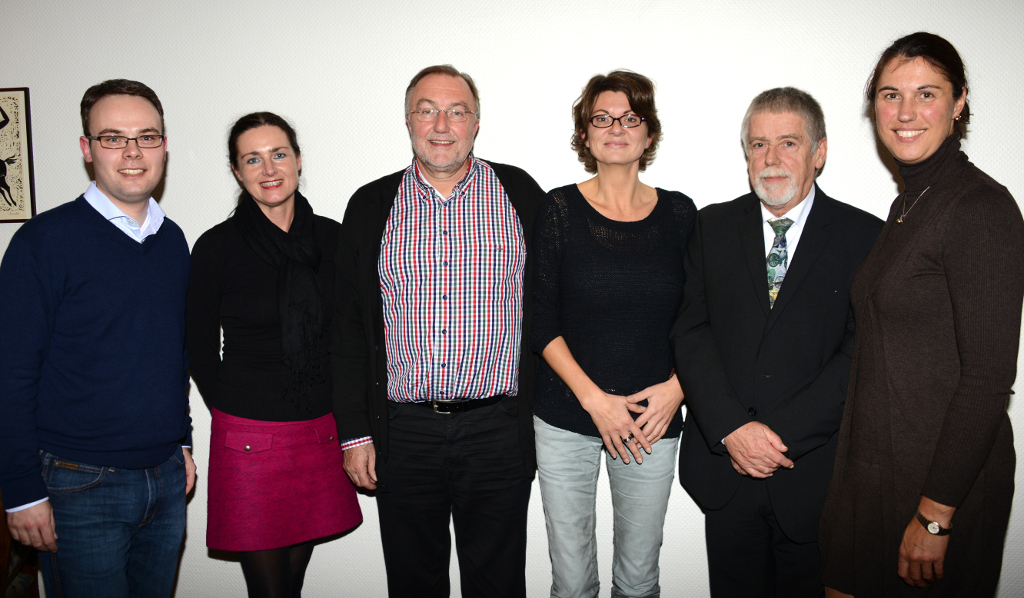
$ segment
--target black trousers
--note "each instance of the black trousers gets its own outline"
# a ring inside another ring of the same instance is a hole
[[[425,406],[393,403],[389,404],[390,428],[387,468],[387,488],[376,493],[390,597],[448,597],[450,592],[449,569],[451,544],[449,526],[453,521],[463,597],[525,597],[526,524],[532,477],[524,471],[518,426],[516,397],[507,397],[495,404],[458,414],[442,415]]]
[[[794,597],[816,598],[824,593],[819,583],[820,559],[817,542],[797,543],[786,537],[776,520],[764,480],[744,477],[731,501],[721,510],[705,511],[705,527],[711,595],[716,598],[735,597],[755,598]]]

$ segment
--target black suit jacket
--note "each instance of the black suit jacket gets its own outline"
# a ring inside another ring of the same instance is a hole
[[[338,245],[334,324],[331,337],[333,408],[340,441],[371,436],[374,442],[378,487],[387,491],[387,467],[389,428],[387,389],[387,357],[385,347],[383,309],[378,263],[382,236],[405,170],[383,177],[358,189],[349,201],[343,221]],[[536,466],[532,417],[532,402],[538,357],[529,350],[530,326],[532,318],[532,287],[533,275],[532,228],[544,192],[529,174],[519,168],[487,161],[495,172],[518,217],[524,235],[527,251],[523,282],[523,327],[518,384],[518,412],[521,449],[526,473],[532,476]]]
[[[757,420],[781,436],[795,469],[780,469],[766,482],[778,523],[794,542],[816,541],[818,523],[832,466],[850,370],[854,327],[848,292],[854,275],[872,247],[883,223],[878,218],[828,197],[818,189],[774,307],[769,307],[762,216],[757,197],[752,193],[726,203],[707,206],[699,212],[687,250],[684,301],[672,333],[677,369],[688,411],[680,451],[680,482],[705,511],[723,508],[735,493],[740,479],[721,440],[742,425]]]

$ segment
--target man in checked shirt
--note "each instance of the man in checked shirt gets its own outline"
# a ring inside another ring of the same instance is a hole
[[[354,484],[376,492],[390,596],[449,596],[450,522],[454,522],[463,596],[525,596],[526,517],[535,464],[531,407],[536,358],[529,350],[532,225],[543,191],[521,168],[481,161],[471,153],[480,122],[479,96],[472,79],[449,65],[424,68],[409,82],[404,111],[415,157],[409,167],[361,187],[348,202],[339,248],[336,326],[332,341],[335,413],[345,453],[345,469]]]

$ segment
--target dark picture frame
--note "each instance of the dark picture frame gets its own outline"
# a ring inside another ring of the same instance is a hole
[[[24,222],[35,215],[34,178],[33,173],[29,97],[29,87],[20,88],[0,88],[0,222]]]

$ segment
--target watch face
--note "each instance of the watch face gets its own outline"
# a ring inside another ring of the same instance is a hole
[[[935,522],[929,522],[927,526],[927,530],[934,535],[938,534],[941,530],[940,526]]]

